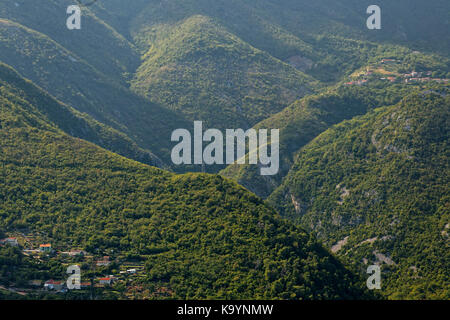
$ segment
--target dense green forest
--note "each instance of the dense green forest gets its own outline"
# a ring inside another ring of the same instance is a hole
[[[420,3],[416,1],[414,11],[421,23],[422,32],[407,20],[408,11],[403,10],[406,0],[397,5],[384,3],[389,13],[385,26],[391,28],[393,15],[398,16],[402,32],[412,37],[412,41],[402,41],[400,47],[394,32],[387,32],[393,39],[384,39],[364,32],[365,7],[350,0],[335,1],[325,0],[315,2],[286,0],[282,1],[261,0],[250,3],[240,0],[211,2],[202,0],[181,1],[177,0],[164,1],[164,6],[158,1],[135,0],[131,6],[117,0],[101,1],[83,9],[83,27],[74,33],[65,27],[64,12],[71,1],[45,0],[38,6],[27,0],[5,0],[0,5],[0,61],[7,64],[61,101],[126,135],[139,147],[161,159],[165,166],[170,166],[170,133],[176,128],[188,128],[191,120],[202,120],[212,127],[225,128],[248,128],[280,111],[296,100],[323,87],[319,81],[328,84],[336,82],[371,61],[388,57],[411,56],[412,50],[421,50],[420,61],[415,57],[411,59],[410,68],[431,62],[437,67],[443,58],[429,54],[442,51],[430,46],[446,27],[443,23],[423,15]],[[433,15],[442,16],[441,1],[435,0],[440,4],[431,8]],[[412,48],[407,47],[420,42],[427,45]],[[438,43],[445,45],[445,33]],[[119,147],[115,146],[109,150],[116,151]],[[64,15],[57,20],[60,11]],[[180,172],[186,168],[174,168]]]
[[[399,80],[405,74],[413,70],[421,72],[431,71],[434,76],[443,78],[450,77],[450,60],[432,55],[419,54],[410,50],[398,47],[392,47],[388,57],[395,58],[396,63],[388,65],[379,62],[386,56],[381,55],[369,60],[368,64],[355,72],[346,79],[360,78],[363,73],[362,79],[368,80],[362,85],[349,85],[345,80],[333,86],[328,86],[322,89],[316,94],[309,95],[302,99],[298,100],[282,111],[262,121],[254,126],[255,129],[280,128],[280,170],[277,175],[270,177],[260,176],[258,168],[251,165],[231,165],[221,171],[222,175],[233,179],[261,197],[267,198],[281,182],[292,166],[293,159],[299,150],[319,134],[335,124],[378,107],[391,105],[395,104],[408,94],[431,89],[438,84],[434,82],[420,82],[413,84]],[[381,80],[385,74],[397,77],[395,82]]]
[[[146,100],[137,96],[111,78],[106,77],[73,53],[68,51],[46,36],[30,30],[13,22],[0,20],[1,40],[0,61],[12,66],[23,76],[31,80],[59,100],[73,107],[78,111],[89,114],[97,120],[115,129],[134,141],[141,148],[149,150],[167,162],[170,157],[169,151],[171,131],[179,127],[186,127],[188,122],[166,108]]]
[[[94,119],[90,116],[61,103],[44,91],[36,86],[30,81],[25,80],[14,70],[8,66],[0,63],[0,89],[1,95],[10,98],[14,96],[16,103],[24,107],[27,111],[38,112],[47,117],[52,123],[65,132],[75,137],[87,140],[114,152],[127,157],[138,160],[141,162],[159,167],[164,166],[161,160],[149,152],[137,146],[137,144],[124,134]]]
[[[310,95],[297,101],[281,112],[257,124],[255,129],[270,128],[280,128],[280,163],[280,172],[272,177],[265,177],[260,175],[257,167],[249,165],[231,165],[221,171],[222,175],[233,179],[258,195],[265,198],[269,196],[281,183],[293,164],[293,159],[300,149],[329,127],[342,121],[367,112],[377,107],[394,104],[401,100],[405,94],[418,90],[418,88],[399,84],[394,85],[386,82],[377,82],[366,86],[345,86],[341,84],[336,87],[329,88],[320,94]]]
[[[337,244],[334,251],[345,261],[364,272],[364,265],[379,261],[382,265],[385,281],[383,293],[390,298],[411,298],[416,299],[431,298],[448,299],[450,293],[448,237],[447,231],[449,218],[449,158],[450,98],[447,87],[406,97],[395,106],[376,109],[363,116],[342,123],[326,131],[301,150],[290,172],[282,184],[269,198],[269,202],[284,216],[297,221],[307,229],[312,231],[330,247]]]
[[[260,199],[236,184],[218,176],[199,174],[176,175],[129,160],[101,149],[89,143],[70,137],[56,128],[37,112],[31,112],[15,101],[21,99],[12,95],[2,97],[2,108],[0,113],[1,137],[0,173],[1,189],[0,227],[6,231],[27,229],[47,234],[55,247],[81,246],[90,252],[118,252],[139,257],[145,261],[146,275],[141,281],[144,286],[161,285],[170,288],[176,298],[280,298],[315,299],[358,298],[364,296],[361,283],[309,235],[299,228],[283,220]]]
[[[245,43],[208,17],[200,16],[193,16],[170,28],[166,26],[154,27],[144,34],[150,44],[150,49],[145,53],[143,63],[138,69],[132,86],[134,90],[176,110],[192,120],[203,119],[209,127],[223,129],[232,127],[247,128],[275,113],[280,111],[289,104],[312,91],[311,86],[318,85],[315,80],[296,69]]]
[[[448,156],[450,54],[449,2],[445,0],[378,0],[382,13],[382,30],[366,29],[368,0],[132,0],[101,0],[81,8],[81,30],[66,28],[67,8],[73,0],[1,0],[0,5],[0,238],[17,237],[18,243],[0,245],[0,299],[239,299],[449,299],[449,256],[448,251],[449,205]],[[193,132],[193,121],[203,121],[206,129],[280,129],[280,172],[273,176],[260,176],[260,165],[175,166],[171,160],[171,133],[179,127]],[[66,267],[74,262],[81,266],[85,280],[97,284],[78,292],[43,291],[43,281],[67,278]],[[382,265],[383,288],[378,294],[365,290],[366,268],[372,264]],[[120,280],[105,287],[99,280],[110,275]],[[69,256],[63,251],[84,250],[82,256]],[[42,243],[52,244],[50,252],[39,252]]]

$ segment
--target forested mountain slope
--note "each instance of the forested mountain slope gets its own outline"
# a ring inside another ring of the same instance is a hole
[[[61,101],[82,112],[92,115],[95,119],[124,133],[142,148],[148,149],[157,155],[168,163],[170,158],[170,135],[173,130],[179,127],[186,127],[189,123],[170,110],[141,98],[119,84],[114,80],[100,73],[86,62],[46,36],[15,23],[7,20],[0,20],[0,61],[12,66],[22,75],[38,85]]]
[[[273,128],[280,128],[280,171],[276,175],[269,177],[261,176],[257,167],[250,165],[238,165],[234,164],[221,171],[223,175],[233,179],[260,196],[267,197],[279,186],[285,176],[289,172],[295,156],[301,148],[330,126],[364,113],[374,108],[396,104],[404,97],[413,92],[427,90],[435,86],[439,86],[440,78],[450,78],[450,60],[436,55],[421,54],[402,47],[393,47],[391,51],[369,60],[370,63],[352,73],[346,80],[334,86],[323,88],[319,93],[307,96],[297,101],[279,113],[268,118],[255,125],[254,129]],[[411,69],[422,77],[416,81],[404,80],[411,76]],[[383,62],[388,57],[394,61],[389,63]],[[437,79],[432,80],[431,75]]]
[[[171,27],[164,26],[152,29],[151,35],[147,32],[144,36],[152,38],[150,50],[145,54],[143,63],[137,71],[132,87],[136,91],[183,114],[191,120],[204,120],[210,127],[223,129],[235,127],[240,128],[248,128],[265,118],[279,111],[297,99],[311,92],[313,85],[318,85],[315,80],[307,76],[293,67],[276,59],[265,53],[250,46],[206,16],[193,16],[184,21]]]
[[[363,285],[311,237],[299,228],[283,220],[260,199],[236,184],[219,176],[196,174],[176,175],[132,161],[106,151],[92,144],[69,136],[53,126],[36,110],[23,104],[19,97],[7,93],[1,98],[0,119],[0,197],[2,204],[0,211],[0,229],[7,231],[26,229],[46,234],[55,247],[62,249],[72,246],[79,246],[90,252],[113,252],[117,255],[138,257],[145,261],[145,277],[138,283],[149,290],[157,285],[166,287],[172,298],[254,298],[331,299],[368,297],[359,287]]]
[[[420,42],[419,49],[425,51],[436,50],[429,43],[438,43],[443,48],[449,44],[444,32],[447,21],[443,15],[447,4],[440,0],[424,11],[424,5],[417,1],[409,5],[412,15],[405,11],[406,1],[381,3],[386,30],[370,32],[365,26],[366,4],[348,0],[295,1],[291,0],[230,1],[178,0],[158,1],[136,0],[129,5],[119,0],[98,1],[91,6],[82,8],[82,30],[67,30],[65,24],[67,1],[45,0],[38,6],[27,0],[5,0],[0,5],[0,59],[65,103],[124,133],[140,147],[149,150],[168,163],[171,130],[190,125],[183,119],[204,121],[209,125],[221,128],[250,127],[281,110],[297,99],[322,87],[315,79],[328,83],[335,83],[375,58],[409,54],[405,48],[391,45],[397,38],[391,28],[398,28],[407,39],[401,43],[409,46]],[[139,98],[129,90],[131,79],[133,89],[145,98]],[[420,19],[422,30],[412,22]],[[150,101],[162,103],[162,107]],[[166,107],[176,111],[170,113]]]
[[[159,1],[138,1],[139,13],[130,13],[130,18],[126,20],[131,34],[139,46],[143,34],[155,27],[172,25],[196,15],[209,17],[252,46],[266,52],[280,60],[285,61],[295,57],[300,68],[320,78],[331,80],[363,61],[376,49],[372,42],[386,44],[405,45],[418,50],[429,52],[437,51],[448,56],[450,41],[448,33],[449,22],[447,14],[450,5],[444,0],[434,0],[432,5],[419,0],[381,1],[377,3],[382,8],[382,30],[368,30],[366,26],[367,9],[371,1],[341,0],[321,0],[312,2],[307,0],[260,0],[251,2],[240,0],[225,1],[221,0],[212,2],[204,0],[168,0],[163,2]],[[125,11],[114,1],[104,5],[112,12]]]
[[[412,95],[395,106],[376,109],[368,114],[332,127],[302,149],[283,184],[269,198],[269,202],[284,216],[299,222],[303,226],[314,233],[345,261],[364,271],[365,266],[376,262],[382,264],[384,283],[382,293],[391,298],[449,298],[449,254],[448,250],[449,196],[449,123],[450,97],[447,87]]]
[[[61,251],[82,248],[90,255],[80,265],[93,276],[119,275],[131,264],[139,263],[143,271],[129,282],[128,274],[101,297],[110,298],[362,299],[375,297],[362,290],[368,264],[382,264],[382,294],[388,298],[449,299],[448,242],[449,216],[448,143],[450,59],[449,0],[378,0],[382,13],[382,30],[366,29],[368,0],[100,0],[82,8],[81,30],[66,29],[67,9],[75,0],[1,0],[0,5],[0,238],[17,233],[26,239],[30,233],[52,243],[56,250],[37,264],[18,250],[0,247],[0,298],[17,297],[11,286],[39,277],[66,277]],[[280,174],[272,177],[260,176],[258,166],[230,166],[221,172],[224,176],[197,174],[177,175],[148,165],[157,166],[180,172],[201,169],[216,173],[219,166],[171,166],[172,131],[181,128],[192,131],[194,119],[205,122],[205,127],[221,129],[280,129]],[[112,267],[91,270],[94,260],[105,255],[112,256]],[[335,256],[318,243],[317,237]]]
[[[126,73],[132,73],[139,64],[139,54],[133,45],[110,26],[90,12],[87,7],[82,9],[82,20],[81,29],[76,31],[68,30],[66,26],[66,20],[68,16],[66,12],[68,6],[76,4],[73,0],[41,0],[38,6],[35,1],[23,0],[3,0],[0,4],[0,19],[7,19],[45,35],[102,73],[107,75],[119,82],[126,79]]]
[[[83,114],[68,106],[58,101],[28,80],[23,79],[17,72],[8,66],[0,63],[0,90],[2,98],[14,101],[18,105],[22,106],[28,112],[37,113],[46,118],[48,123],[55,126],[74,137],[82,138],[121,155],[138,160],[143,163],[160,167],[164,166],[161,160],[149,152],[138,147],[132,140],[122,133],[95,120],[87,114]],[[6,103],[5,99],[2,103]]]

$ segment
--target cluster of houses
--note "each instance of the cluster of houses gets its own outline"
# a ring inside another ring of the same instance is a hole
[[[381,65],[390,65],[398,63],[400,61],[393,59],[382,59],[378,68],[378,72],[386,75],[378,79],[389,81],[393,83],[396,82],[413,83],[424,82],[428,82],[432,81],[440,83],[448,83],[449,79],[433,78],[432,75],[432,71],[423,72],[419,72],[413,71],[409,73],[403,74],[399,74],[395,72],[390,72],[385,70]],[[351,81],[344,84],[347,86],[354,86],[352,85],[361,86],[367,84],[369,80],[374,79],[377,70],[374,71],[369,68],[368,67],[366,72],[358,75],[360,79]]]
[[[62,281],[50,279],[51,280],[46,281],[43,286],[45,290],[49,290],[59,292],[67,292],[66,282]],[[39,244],[38,250],[23,250],[26,255],[38,253],[50,253],[54,252],[51,243],[45,243]],[[106,277],[98,278],[95,286],[101,287],[108,286],[112,285],[118,279],[112,275]],[[10,246],[18,247],[19,245],[18,239],[14,237],[7,237],[9,238],[0,239],[0,245],[3,246],[9,245]],[[58,254],[69,256],[69,257],[86,256],[87,252],[80,250],[72,250],[70,251],[62,252],[58,252]],[[109,256],[104,256],[103,258],[95,262],[96,266],[108,266],[112,263]],[[92,286],[90,282],[82,282],[80,285],[82,289],[86,289]],[[40,281],[35,281],[30,285],[36,286],[37,282],[42,285]],[[137,271],[135,270],[127,270],[127,273],[134,273]]]
[[[59,251],[54,248],[51,243],[39,243],[34,236],[24,236],[24,238],[8,237],[0,240],[0,246],[9,246],[18,247],[24,243],[24,247],[22,251],[25,255],[40,259],[41,259],[41,254],[55,254],[55,256],[73,258],[81,257],[98,268],[110,266],[114,261],[110,256],[106,256],[96,259],[87,252],[80,249],[73,249],[66,251]],[[144,270],[143,264],[130,264],[126,263],[120,266],[121,269],[120,274],[114,275],[103,276],[96,279],[92,282],[80,282],[80,289],[88,290],[92,287],[99,288],[107,288],[111,286],[117,281],[124,280],[126,276],[139,276]],[[40,280],[33,280],[29,281],[29,286],[39,289],[49,291],[56,293],[64,293],[69,290],[65,281],[66,280],[57,280],[51,279],[44,282]]]
[[[432,81],[440,83],[446,83],[450,80],[448,79],[434,78],[431,77],[432,73],[431,71],[425,72],[427,73],[422,72],[418,72],[412,71],[414,72],[408,73],[403,75],[404,81],[405,83],[418,82],[427,82]]]
[[[13,237],[8,237],[10,238],[0,239],[0,245],[7,245],[17,247],[19,244],[17,240],[17,238]]]

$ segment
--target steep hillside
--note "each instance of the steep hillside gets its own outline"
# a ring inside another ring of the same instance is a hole
[[[68,6],[77,2],[69,0],[48,0],[40,1],[38,6],[34,1],[24,0],[3,0],[0,4],[0,18],[13,21],[47,36],[102,73],[114,78],[117,82],[122,82],[128,78],[127,73],[133,73],[139,64],[139,56],[134,46],[110,26],[91,13],[85,6],[82,10],[81,30],[68,30],[66,26],[66,20],[69,16],[66,12]]]
[[[366,23],[368,6],[374,4],[369,1],[343,0],[321,0],[312,2],[307,0],[262,0],[249,2],[241,0],[218,0],[213,2],[202,0],[168,0],[163,2],[156,1],[148,2],[146,7],[139,1],[139,14],[133,13],[127,22],[132,35],[138,44],[142,44],[142,34],[155,27],[175,23],[196,15],[212,18],[229,31],[250,45],[270,54],[280,60],[292,63],[297,67],[320,79],[327,81],[335,81],[348,71],[364,64],[380,44],[404,45],[417,50],[428,52],[436,51],[447,56],[450,49],[450,39],[447,31],[449,24],[447,13],[450,8],[446,0],[436,0],[429,4],[419,0],[381,1],[377,3],[382,9],[382,30],[367,30]],[[114,12],[119,10],[118,5],[110,4],[108,9]]]
[[[392,87],[383,83],[381,87],[371,86],[358,87],[360,86],[351,87],[340,85],[338,87],[329,89],[321,94],[311,95],[297,101],[281,112],[257,124],[255,129],[270,128],[280,128],[280,172],[274,176],[261,176],[257,167],[252,165],[242,165],[234,164],[219,172],[224,176],[231,178],[258,195],[265,198],[269,196],[280,184],[292,166],[295,155],[300,149],[332,125],[355,116],[363,114],[374,108],[399,101],[407,89],[400,86]]]
[[[210,126],[216,128],[248,128],[270,115],[280,111],[290,103],[310,92],[315,81],[294,68],[249,45],[229,32],[210,18],[202,16],[193,16],[172,26],[163,26],[155,27],[143,35],[149,40],[150,50],[143,56],[144,61],[137,71],[132,87],[137,92],[182,113],[192,120],[203,120]]]
[[[382,296],[391,299],[450,299],[449,211],[450,45],[449,0],[377,0],[382,12],[382,30],[368,30],[366,8],[374,3],[370,0],[100,0],[82,8],[81,30],[67,30],[67,7],[81,1],[65,0],[1,0],[0,5],[0,240],[0,299],[39,298],[90,299],[353,299],[380,298],[366,291],[367,266],[382,265]],[[190,171],[218,172],[223,166],[174,166],[171,160],[171,133],[178,128],[192,130],[194,120],[202,120],[205,128],[280,129],[280,172],[274,176],[261,176],[257,165],[230,165],[218,175],[191,173],[180,175],[162,169],[183,173]],[[66,267],[75,263],[81,266],[84,289],[58,293],[42,290],[43,281],[67,279]],[[112,279],[110,284],[101,283],[106,276]]]
[[[86,62],[45,35],[29,29],[14,22],[6,20],[0,20],[0,60],[16,69],[20,74],[29,79],[54,96],[59,100],[82,112],[88,113],[97,120],[124,133],[142,148],[148,149],[167,162],[170,162],[170,136],[172,131],[179,127],[187,127],[188,123],[178,115],[165,108],[139,97],[109,78],[100,73]]]
[[[142,148],[148,149],[169,164],[170,134],[176,127],[188,128],[191,124],[182,119],[207,121],[207,125],[222,128],[250,127],[283,109],[297,99],[321,86],[313,79],[334,83],[375,59],[412,54],[406,48],[385,44],[393,41],[390,26],[400,29],[414,41],[404,41],[405,46],[422,41],[421,50],[431,51],[427,37],[445,47],[448,43],[444,34],[446,19],[441,19],[447,5],[440,0],[426,11],[420,2],[411,8],[424,27],[423,33],[406,20],[410,15],[400,9],[406,6],[402,0],[400,6],[383,3],[387,32],[369,32],[365,27],[365,7],[351,0],[293,1],[260,0],[250,3],[241,0],[208,2],[204,0],[133,1],[133,6],[117,0],[100,1],[82,10],[82,29],[70,31],[65,26],[66,8],[70,1],[47,0],[38,6],[27,0],[7,0],[0,3],[0,59],[63,102],[92,116],[97,120],[125,134]],[[147,99],[140,98],[128,91],[129,80],[133,80],[133,88]],[[160,102],[171,108],[173,112],[148,101]],[[429,13],[439,18],[432,21],[423,13]],[[398,16],[402,25],[395,25],[394,16]]]
[[[164,287],[172,298],[256,298],[327,299],[368,297],[359,287],[363,285],[311,237],[300,229],[280,218],[258,198],[238,185],[219,176],[195,174],[176,175],[123,158],[84,141],[70,137],[51,125],[39,113],[25,109],[22,104],[2,98],[0,112],[0,200],[0,229],[9,232],[26,229],[44,234],[54,247],[62,250],[77,246],[93,253],[136,258],[145,261],[145,276],[137,283],[150,292],[148,299],[157,287]]]
[[[163,165],[162,161],[154,155],[149,152],[138,147],[132,140],[122,133],[95,120],[87,114],[83,114],[68,106],[64,105],[36,86],[30,81],[25,80],[11,68],[1,63],[0,64],[0,95],[3,100],[3,104],[7,103],[14,103],[21,106],[27,112],[37,113],[47,118],[48,123],[55,126],[74,137],[81,138],[89,141],[116,153],[139,161],[147,164],[162,167]]]
[[[284,216],[296,221],[314,233],[345,261],[364,272],[367,265],[378,263],[382,265],[383,277],[383,294],[390,298],[434,298],[449,299],[449,270],[448,233],[449,219],[449,158],[450,99],[448,87],[410,96],[395,106],[377,109],[365,116],[344,122],[328,130],[302,149],[283,184],[268,199]]]
[[[345,81],[333,86],[322,89],[320,93],[308,96],[294,103],[279,113],[258,123],[253,127],[257,129],[268,128],[280,128],[280,170],[277,175],[268,177],[261,176],[257,167],[250,165],[238,165],[234,164],[221,171],[223,175],[233,179],[258,195],[267,198],[281,182],[290,169],[294,158],[299,149],[329,127],[342,121],[365,113],[374,108],[395,104],[411,92],[430,89],[436,86],[447,77],[450,77],[450,60],[432,55],[421,54],[401,47],[396,47],[390,52],[386,52],[387,56],[394,60],[388,63],[383,62],[386,56],[382,55],[369,60],[369,64],[353,72]],[[417,81],[405,81],[415,69],[420,77]],[[435,77],[434,81],[431,76]]]

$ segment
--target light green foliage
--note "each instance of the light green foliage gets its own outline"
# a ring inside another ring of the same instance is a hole
[[[261,51],[250,46],[207,17],[201,16],[194,16],[172,26],[154,27],[143,35],[153,38],[149,42],[150,48],[143,58],[144,62],[137,71],[132,87],[143,95],[182,113],[191,120],[204,120],[209,127],[224,129],[235,127],[247,128],[281,110],[289,104],[311,91],[311,86],[315,81],[301,72]]]

